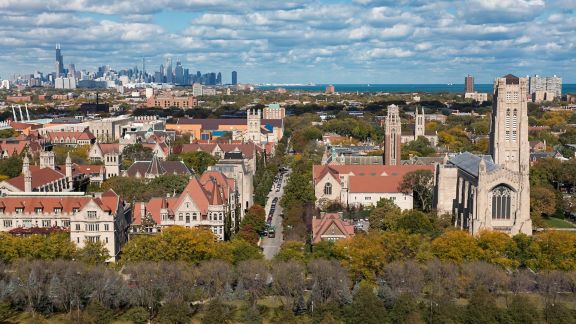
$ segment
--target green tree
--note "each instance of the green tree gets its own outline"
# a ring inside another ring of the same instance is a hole
[[[86,240],[84,243],[84,247],[78,250],[77,255],[80,260],[85,263],[90,265],[103,264],[109,257],[109,252],[104,243],[102,242],[94,242]]]
[[[402,213],[402,216],[398,219],[397,224],[398,229],[407,231],[408,233],[415,234],[427,234],[432,235],[436,230],[433,221],[429,215],[423,212],[416,210],[409,210]]]
[[[22,159],[18,154],[14,154],[9,157],[5,159],[0,160],[0,175],[6,176],[10,178],[16,177],[20,175],[22,171]]]
[[[132,165],[131,164],[136,161],[148,161],[152,159],[153,155],[153,151],[151,148],[145,147],[142,144],[138,143],[137,144],[133,144],[125,146],[122,153],[122,156],[127,162],[122,164]]]
[[[255,204],[249,208],[244,217],[241,223],[241,226],[250,225],[254,231],[258,233],[262,233],[265,229],[266,225],[266,220],[265,211],[263,207],[259,205]]]
[[[432,146],[430,142],[427,138],[423,136],[419,136],[418,138],[405,144],[403,144],[401,152],[402,152],[402,159],[408,159],[410,155],[422,157],[432,156],[435,152],[435,150]]]
[[[217,159],[208,153],[201,151],[196,151],[194,152],[184,152],[179,155],[182,160],[188,168],[192,169],[196,174],[201,175],[207,170],[209,166],[216,165]]]
[[[496,305],[494,296],[491,296],[487,289],[479,288],[473,294],[467,307],[464,316],[465,323],[476,323],[480,324],[493,323],[499,323],[503,315]]]
[[[368,218],[370,225],[370,229],[381,230],[394,230],[397,228],[397,224],[398,220],[401,216],[401,210],[391,199],[381,198],[377,203],[376,208],[371,211]]]
[[[530,206],[532,219],[537,226],[541,227],[546,225],[541,219],[541,215],[552,216],[556,212],[557,204],[557,196],[554,190],[544,187],[540,186],[530,187]]]
[[[526,296],[518,295],[513,295],[507,307],[506,314],[510,322],[515,323],[539,323],[541,316],[537,306]]]
[[[358,323],[375,324],[388,323],[389,319],[384,302],[376,295],[373,288],[367,285],[361,285],[355,296],[352,303],[344,308],[344,315],[347,323]]]
[[[419,203],[418,206],[421,210],[426,211],[430,210],[432,201],[433,179],[434,178],[433,173],[429,170],[416,170],[408,173],[404,175],[403,179],[399,186],[398,190],[404,193],[409,194],[414,194],[415,200]]]

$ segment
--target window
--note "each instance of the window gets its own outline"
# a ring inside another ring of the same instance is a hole
[[[77,214],[75,213],[79,212],[79,208],[73,208],[72,211],[73,214]]]
[[[12,220],[4,220],[3,223],[5,224],[3,224],[5,228],[9,228],[12,227]]]
[[[510,132],[508,129],[505,133],[505,140],[508,141],[510,140]]]
[[[90,224],[85,224],[85,230],[91,232],[99,231],[99,224],[89,223]]]
[[[100,240],[100,236],[86,236],[86,240],[90,242],[99,242]]]
[[[63,223],[63,227],[70,227],[70,221],[68,220],[64,220]]]
[[[105,237],[105,243],[108,243],[108,237]]]
[[[60,214],[62,212],[62,208],[54,208],[54,213],[56,214]]]
[[[88,211],[87,214],[87,218],[90,219],[94,219],[98,216],[97,215],[96,211]]]
[[[512,132],[512,141],[516,141],[517,137],[517,132],[518,131],[514,130]]]
[[[51,221],[49,220],[42,220],[42,227],[50,227],[51,225]]]
[[[326,183],[324,187],[324,194],[327,195],[332,195],[332,184],[330,183]]]
[[[186,213],[186,223],[190,223],[190,214],[188,213]]]
[[[183,221],[183,213],[179,213],[179,218],[178,219],[179,221]]]
[[[23,220],[23,227],[29,228],[32,227],[32,220]]]
[[[492,197],[491,201],[492,205],[492,219],[511,219],[511,213],[512,197],[513,191],[505,185],[500,185],[493,189],[491,193]]]
[[[19,208],[21,207],[17,208],[16,207],[15,211],[18,215],[19,214],[23,213],[23,208]]]
[[[169,220],[168,214],[164,213],[161,215],[161,217],[162,221],[166,221]]]
[[[193,220],[196,221],[197,219],[197,213],[193,213]]]
[[[109,224],[104,224],[104,229],[105,231],[109,231]]]
[[[219,220],[222,221],[223,219],[223,213],[219,213]]]
[[[371,200],[372,197],[368,196],[365,196],[365,200]]]
[[[76,224],[75,226],[75,230],[78,231],[80,231],[80,224]]]

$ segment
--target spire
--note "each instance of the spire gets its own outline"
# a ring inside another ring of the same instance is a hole
[[[70,152],[67,152],[66,162],[65,160],[66,165],[71,164],[72,164],[72,161],[70,156]]]
[[[156,154],[155,154],[152,159],[146,172],[146,176],[153,175],[161,175],[165,173],[166,173],[166,171],[162,165]]]
[[[28,154],[25,154],[23,161],[22,173],[25,173],[25,171],[29,170],[30,164],[30,160],[28,156]]]

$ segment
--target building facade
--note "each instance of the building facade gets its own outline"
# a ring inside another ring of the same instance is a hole
[[[9,232],[24,228],[62,229],[70,232],[70,239],[81,249],[87,241],[96,242],[102,242],[109,253],[108,263],[117,261],[121,247],[128,241],[128,226],[130,222],[131,212],[130,204],[125,203],[115,192],[111,190],[100,194],[88,195],[81,193],[29,193],[0,197],[0,230]]]
[[[469,93],[474,92],[474,77],[470,75],[467,75],[465,78],[465,93]]]
[[[509,75],[496,79],[494,86],[494,96],[490,140],[490,156],[480,156],[465,152],[457,155],[450,159],[446,157],[444,163],[436,167],[435,205],[439,213],[449,213],[455,215],[455,226],[468,230],[475,236],[483,230],[497,230],[513,235],[520,233],[532,235],[532,223],[530,217],[530,193],[529,172],[530,146],[528,140],[528,122],[527,105],[528,79]]]

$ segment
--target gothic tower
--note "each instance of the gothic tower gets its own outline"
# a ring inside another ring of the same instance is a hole
[[[401,121],[399,115],[399,107],[395,105],[389,105],[387,109],[387,115],[385,123],[385,136],[384,159],[384,165],[399,165],[401,158],[400,148],[401,142]]]
[[[509,170],[519,172],[524,168],[524,172],[528,173],[529,157],[528,126],[527,102],[528,82],[528,78],[520,78],[509,74],[504,77],[496,79],[494,86],[494,93],[491,132],[490,135],[490,152],[495,163],[503,166]]]
[[[256,109],[254,110],[248,110],[247,115],[247,136],[246,140],[252,141],[256,143],[260,143],[261,130],[261,111]]]
[[[515,189],[509,194],[517,200],[516,208],[512,217],[513,222],[510,233],[514,234],[521,232],[532,235],[532,225],[530,215],[529,149],[528,134],[528,111],[527,107],[528,79],[517,77],[509,74],[495,80],[491,129],[490,136],[490,152],[495,164],[511,172],[514,180]]]
[[[418,112],[418,108],[416,108],[415,113],[415,129],[414,140],[418,139],[419,136],[425,136],[425,117],[424,108],[422,108],[422,112],[420,115]]]
[[[23,165],[22,172],[24,176],[24,191],[27,192],[32,192],[32,175],[30,169],[30,161],[28,155],[26,154],[23,160]]]
[[[114,176],[120,176],[120,155],[116,152],[109,152],[111,153],[106,153],[104,156],[105,165],[106,179],[107,179]]]
[[[53,151],[42,151],[40,154],[40,168],[50,168],[55,169],[55,156]]]
[[[71,189],[72,189],[73,185],[73,178],[72,165],[72,161],[70,155],[70,154],[68,151],[67,157],[65,161],[65,171],[67,180],[68,188]]]

